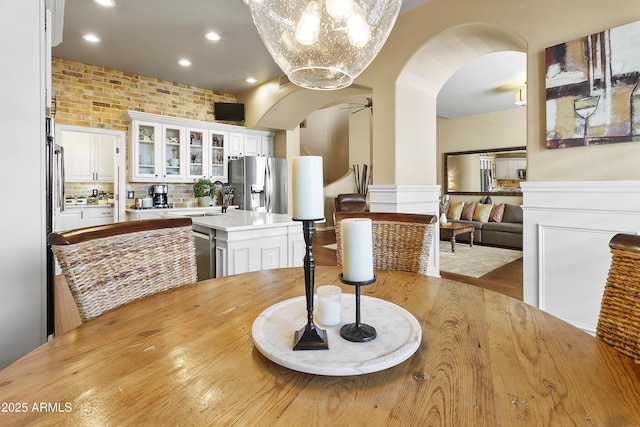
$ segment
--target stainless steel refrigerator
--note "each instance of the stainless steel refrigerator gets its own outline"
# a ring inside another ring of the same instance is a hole
[[[233,204],[239,205],[239,209],[262,212],[287,214],[287,159],[252,156],[247,156],[229,161],[229,183],[232,187],[234,192]]]

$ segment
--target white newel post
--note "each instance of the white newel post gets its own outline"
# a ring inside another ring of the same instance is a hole
[[[389,212],[439,215],[439,207],[440,185],[371,185],[368,190],[369,206],[371,212]],[[427,272],[428,276],[440,277],[439,264],[439,228],[436,224],[434,231],[434,235],[429,258],[429,264]]]
[[[603,291],[611,260],[609,241],[617,233],[639,234],[640,230],[640,181],[600,181],[596,182],[522,182],[524,223],[523,238],[523,294],[525,302],[540,308],[590,333],[595,334]]]

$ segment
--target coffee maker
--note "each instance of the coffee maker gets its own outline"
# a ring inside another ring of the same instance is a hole
[[[168,185],[164,184],[165,185],[153,185],[153,197],[154,207],[159,208],[165,208],[169,207],[168,202]]]

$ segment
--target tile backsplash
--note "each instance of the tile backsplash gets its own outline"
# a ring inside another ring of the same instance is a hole
[[[197,201],[194,197],[193,192],[193,184],[183,184],[168,184],[168,202],[175,207],[188,207],[197,206]],[[127,183],[127,191],[134,191],[134,198],[141,198],[147,195],[150,188],[152,188],[154,184],[150,183]],[[127,200],[126,206],[128,207],[134,204],[134,200]],[[126,197],[126,192],[123,196]]]
[[[169,204],[175,207],[188,207],[197,206],[197,201],[194,197],[192,184],[168,184],[168,200]],[[65,182],[65,196],[83,196],[87,197],[91,195],[93,189],[97,189],[99,193],[113,193],[114,189],[113,183],[79,182]],[[127,208],[133,206],[135,198],[142,198],[146,196],[152,188],[154,184],[150,183],[128,183],[121,197],[126,198],[125,204]],[[127,195],[128,191],[134,191],[134,199],[130,199],[126,199]]]
[[[113,183],[107,182],[65,182],[65,196],[83,196],[87,197],[91,195],[93,189],[97,189],[99,193],[113,193],[114,188]]]

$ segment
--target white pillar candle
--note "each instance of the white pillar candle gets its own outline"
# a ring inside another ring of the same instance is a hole
[[[317,290],[318,300],[318,322],[325,326],[331,326],[338,325],[341,321],[341,288],[333,285],[319,286]]]
[[[372,236],[372,224],[371,219],[365,218],[349,218],[341,221],[342,233],[343,261],[343,278],[348,281],[355,282],[361,282],[373,279],[373,259]]]
[[[302,156],[292,158],[292,184],[293,188],[292,199],[292,213],[293,219],[300,220],[320,220],[324,218],[324,200],[323,177],[322,157],[316,156]]]

